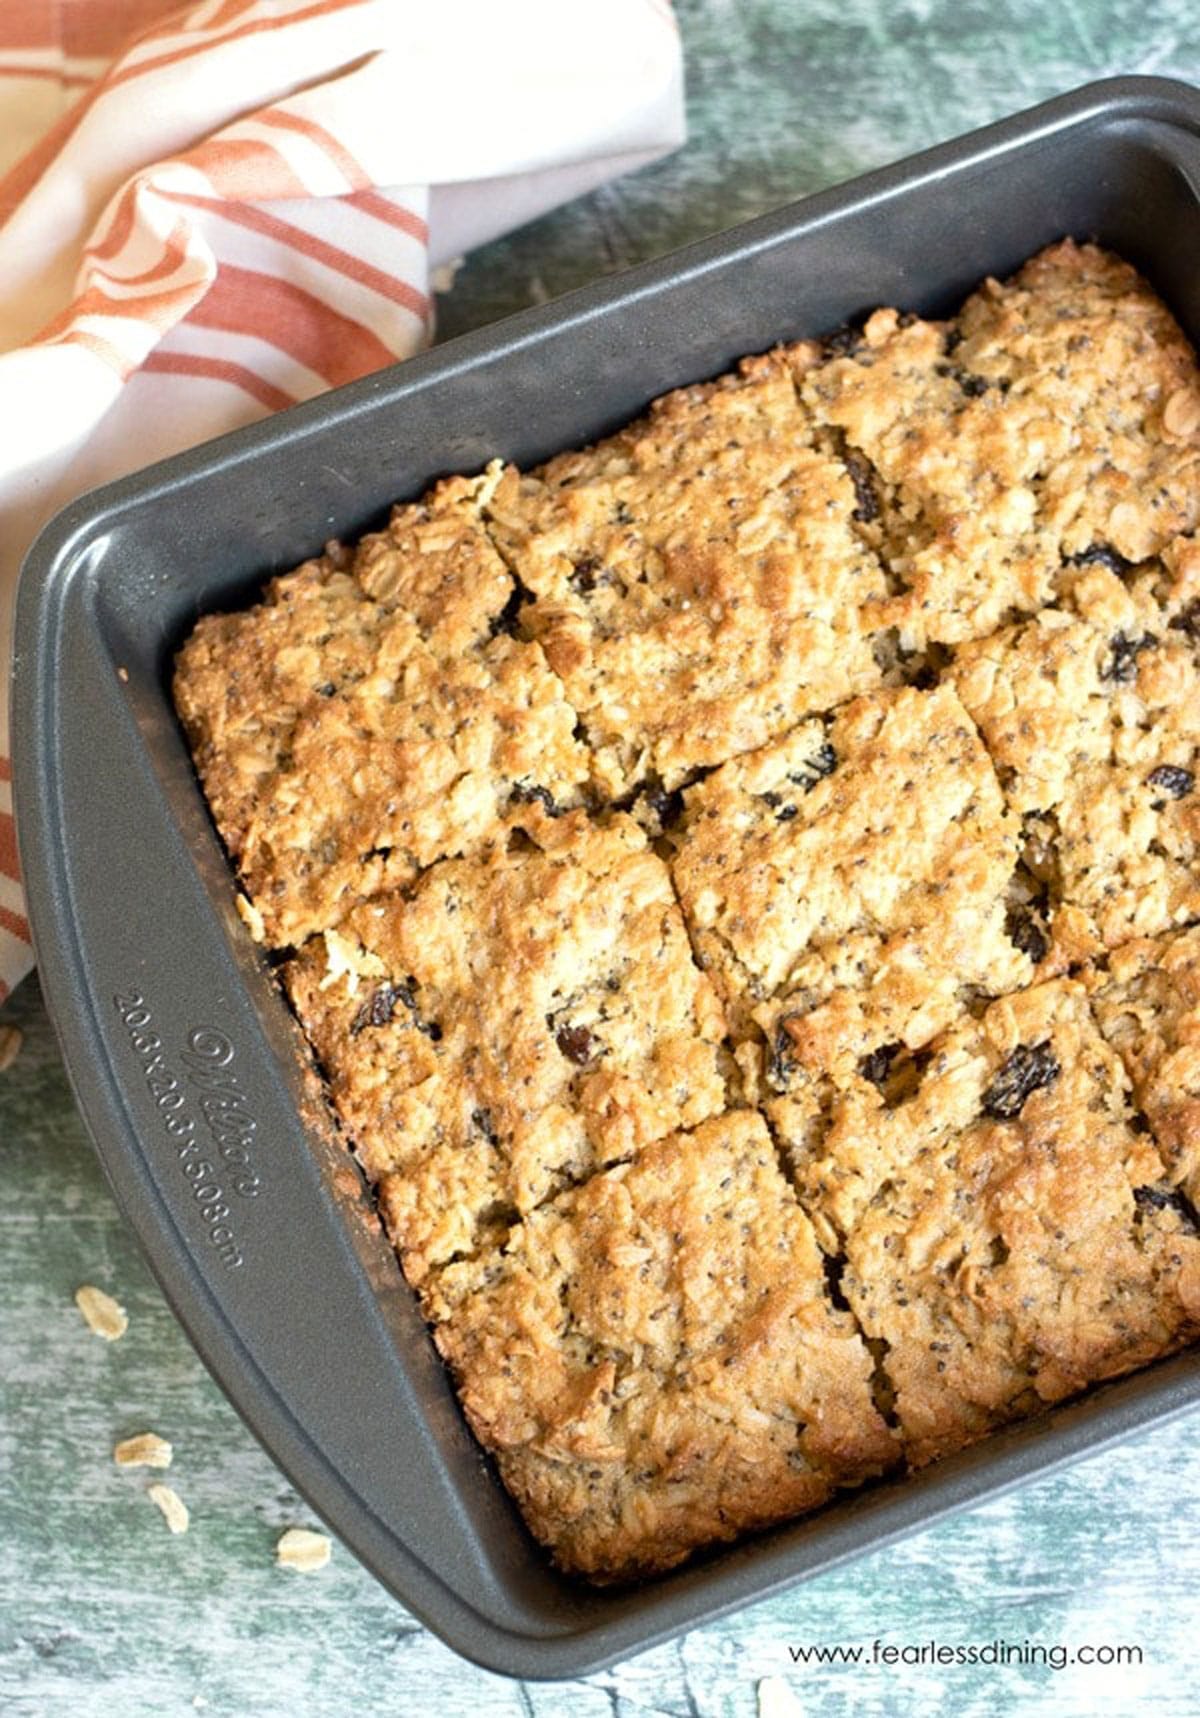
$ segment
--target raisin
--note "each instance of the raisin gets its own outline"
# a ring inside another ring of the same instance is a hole
[[[500,1142],[494,1127],[490,1112],[485,1109],[477,1109],[472,1112],[471,1122],[474,1128],[485,1137],[488,1142],[494,1146]]]
[[[389,981],[377,986],[358,1011],[351,1024],[350,1031],[353,1036],[368,1026],[381,1027],[392,1022],[397,1004],[405,1007],[412,1016],[412,1024],[421,1032],[435,1042],[442,1038],[442,1029],[435,1023],[422,1021],[419,1017],[415,991],[415,980],[409,978],[398,982]]]
[[[870,523],[880,518],[881,508],[872,468],[866,459],[857,452],[847,451],[842,458],[852,482],[857,502],[851,517],[859,523]]]
[[[781,794],[773,791],[767,791],[758,796],[776,813],[776,822],[789,822],[797,816],[798,808],[794,803],[785,802]],[[808,792],[815,783],[815,779],[793,775],[790,779],[803,784]]]
[[[366,1027],[382,1027],[391,1021],[397,1003],[404,1001],[402,987],[385,983],[376,987],[354,1016],[350,1029],[352,1035],[356,1035]]]
[[[863,1058],[859,1065],[861,1076],[882,1091],[890,1075],[892,1063],[902,1047],[898,1041],[878,1047]]]
[[[1118,575],[1129,572],[1134,564],[1109,545],[1093,544],[1082,551],[1066,557],[1066,564],[1073,566],[1101,565]]]
[[[936,366],[936,373],[941,376],[953,379],[968,398],[976,398],[986,392],[990,385],[987,379],[950,364],[944,364]]]
[[[1171,798],[1177,799],[1187,796],[1194,790],[1195,780],[1193,772],[1182,767],[1169,764],[1163,764],[1154,769],[1146,779],[1148,784],[1161,789]]]
[[[597,575],[601,570],[601,562],[594,556],[588,555],[575,562],[568,581],[581,594],[587,595],[594,591],[597,581]]]
[[[1051,1085],[1062,1070],[1047,1041],[1035,1046],[1019,1045],[1002,1067],[984,1093],[981,1102],[983,1112],[995,1120],[1010,1120],[1019,1115],[1027,1099],[1034,1091]]]
[[[1139,1209],[1146,1211],[1172,1210],[1191,1233],[1196,1233],[1200,1228],[1200,1213],[1182,1188],[1169,1189],[1157,1186],[1145,1185],[1134,1190],[1135,1203]]]
[[[1031,912],[1011,907],[1006,915],[1006,933],[1019,951],[1024,953],[1036,964],[1044,959],[1049,947],[1047,936]]]
[[[1180,1209],[1181,1202],[1178,1193],[1157,1186],[1145,1185],[1134,1189],[1134,1201],[1141,1209],[1152,1210],[1160,1210],[1168,1208]]]
[[[928,1048],[909,1051],[902,1042],[897,1041],[877,1047],[860,1061],[858,1068],[860,1075],[876,1087],[889,1110],[897,1110],[917,1095],[934,1053]]]
[[[851,356],[861,349],[864,342],[862,330],[849,324],[842,324],[823,338],[822,345],[826,353],[832,357]]]
[[[1169,622],[1170,628],[1181,631],[1192,640],[1200,640],[1200,597],[1191,602],[1175,617]]]
[[[786,1092],[796,1067],[794,1056],[794,1043],[786,1028],[788,1019],[797,1017],[786,1015],[775,1032],[767,1068],[767,1081],[776,1092]]]
[[[1048,952],[1049,942],[1043,930],[1031,916],[1025,916],[1015,925],[1010,937],[1019,951],[1024,953],[1036,964],[1041,962]]]
[[[517,783],[512,788],[510,798],[513,804],[523,804],[540,803],[551,817],[561,816],[561,811],[549,790],[540,784]]]
[[[336,688],[334,682],[326,682],[316,688],[317,695],[326,698],[332,698],[335,694]]]
[[[1148,633],[1137,639],[1131,639],[1122,631],[1117,631],[1110,640],[1111,657],[1108,663],[1100,669],[1100,678],[1122,684],[1129,684],[1137,679],[1137,658],[1139,653],[1158,644],[1156,635]]]
[[[585,1026],[565,1026],[558,1029],[555,1040],[560,1050],[567,1059],[582,1067],[594,1058],[596,1051],[596,1041],[593,1035]]]
[[[829,742],[824,742],[810,758],[804,762],[800,769],[788,773],[787,780],[800,787],[807,793],[811,792],[820,780],[832,773],[838,762],[837,754]],[[790,822],[798,813],[798,808],[777,791],[765,791],[757,796],[775,811],[777,822]]]
[[[837,767],[838,757],[834,747],[826,740],[804,764],[800,771],[789,773],[788,779],[799,785],[803,786],[806,792],[811,792],[820,780],[830,775]]]

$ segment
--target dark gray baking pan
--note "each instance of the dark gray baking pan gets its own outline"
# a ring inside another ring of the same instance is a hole
[[[529,463],[622,424],[654,396],[785,338],[823,331],[881,302],[936,313],[1062,234],[1099,238],[1145,270],[1195,339],[1200,333],[1200,94],[1173,82],[1128,78],[1094,86],[486,330],[85,497],[57,518],[29,553],[20,589],[13,707],[19,837],[43,982],[79,1103],[117,1196],[177,1314],[226,1393],[315,1509],[393,1593],[458,1651],[500,1672],[540,1678],[576,1675],[714,1617],[1200,1403],[1200,1355],[1184,1355],[1014,1430],[920,1476],[876,1487],[635,1590],[598,1593],[557,1575],[530,1538],[469,1434],[416,1309],[306,1074],[295,1027],[233,908],[231,879],[193,777],[165,686],[173,650],[200,612],[244,602],[269,572],[290,568],[336,534],[352,539],[443,472],[479,470],[494,455]]]

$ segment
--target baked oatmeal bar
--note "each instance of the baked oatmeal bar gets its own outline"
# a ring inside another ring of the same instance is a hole
[[[1134,941],[1117,950],[1090,975],[1096,1019],[1108,1043],[1121,1055],[1131,1080],[1138,1108],[1148,1121],[1172,1182],[1194,1206],[1200,1203],[1200,929],[1190,929],[1173,935]]]
[[[202,618],[177,659],[174,694],[211,810],[248,895],[244,913],[258,939],[284,946],[332,926],[359,900],[407,881],[439,857],[475,850],[492,834],[512,799],[541,793],[564,807],[576,802],[587,775],[586,754],[573,736],[575,718],[539,647],[506,633],[514,586],[478,521],[489,480],[447,482],[424,501],[395,509],[387,530],[367,538],[352,554],[336,548],[269,585],[265,602],[243,612]]]
[[[917,1466],[967,1444],[1003,1422],[1131,1369],[1200,1334],[1200,1240],[1171,1205],[1166,1168],[1148,1135],[1134,1126],[1122,1062],[1096,1029],[1083,984],[1059,979],[995,1002],[978,1021],[968,1017],[907,1064],[902,1056],[833,1096],[827,1113],[795,1152],[796,1185],[826,1247],[844,1259],[840,1288],[868,1340],[879,1346],[909,1462]]]
[[[1134,938],[1180,925],[1200,913],[1200,799],[1195,787],[1200,755],[1200,652],[1152,593],[1159,580],[1126,581],[1099,562],[1077,570],[1060,606],[959,650],[950,674],[955,688],[978,725],[1004,786],[1009,806],[1024,819],[1026,870],[1040,888],[1041,913],[1053,966],[1061,969]]]
[[[797,402],[792,372],[815,359],[818,348],[808,346],[749,360],[735,374],[670,394],[655,404],[648,418],[582,452],[563,455],[525,477],[510,469],[487,505],[492,534],[534,600],[521,610],[520,624],[541,642],[585,728],[597,786],[618,798],[643,782],[674,789],[693,772],[759,746],[811,711],[828,707],[881,680],[863,607],[887,592],[886,574],[862,533],[863,500],[845,463],[815,443],[813,422]]]
[[[845,1074],[881,1045],[900,1041],[916,1048],[955,1018],[972,992],[1002,993],[1028,981],[1032,963],[1006,933],[1007,891],[1017,862],[1019,822],[1005,807],[999,783],[973,724],[950,686],[925,691],[909,688],[866,695],[751,755],[731,761],[687,793],[672,871],[699,957],[717,985],[740,1037],[763,1036],[776,1063],[796,1064],[814,1073]]]
[[[901,586],[879,618],[896,626],[911,645],[982,637],[1004,623],[1012,610],[1032,612],[1054,597],[1063,560],[1104,549],[1127,562],[1142,561],[1200,522],[1200,380],[1193,351],[1164,305],[1130,266],[1096,247],[1065,242],[1038,255],[1005,285],[990,279],[953,320],[932,323],[883,309],[870,318],[853,349],[824,365],[805,369],[801,395],[818,420],[839,431],[873,474],[883,520],[886,561]]]
[[[202,621],[178,657],[175,697],[255,935],[285,954],[278,971],[476,1432],[536,1535],[564,1569],[607,1581],[668,1569],[702,1546],[816,1508],[841,1487],[950,1453],[1005,1423],[1200,1339],[1200,373],[1172,315],[1126,263],[1067,240],[937,322],[887,309],[821,340],[787,345],[654,403],[637,423],[526,474],[499,464],[395,510],[388,529],[275,580],[257,608]]]
[[[310,942],[284,970],[285,986],[328,1077],[333,1102],[357,1147],[410,1280],[419,1282],[431,1265],[497,1242],[510,1223],[564,1187],[724,1109],[724,1015],[710,983],[694,964],[667,870],[631,817],[620,815],[602,827],[579,812],[552,819],[536,803],[513,814],[506,843],[475,860],[447,860],[427,871],[411,889],[355,908],[336,930]]]
[[[821,1257],[808,1223],[781,1174],[764,1124],[744,1110],[659,1141],[633,1163],[609,1170],[540,1209],[513,1231],[502,1251],[446,1268],[428,1291],[436,1341],[456,1377],[468,1417],[481,1442],[496,1453],[504,1479],[534,1532],[567,1569],[610,1580],[669,1568],[699,1546],[792,1516],[895,1464],[898,1447],[871,1400],[872,1360],[850,1317],[827,1302]]]

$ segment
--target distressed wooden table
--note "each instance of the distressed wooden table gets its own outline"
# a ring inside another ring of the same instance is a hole
[[[421,1629],[341,1550],[319,1575],[289,1575],[272,1564],[277,1532],[309,1517],[209,1380],[163,1303],[113,1205],[77,1118],[35,984],[25,984],[0,1013],[26,1034],[21,1057],[0,1077],[1,1247],[4,1289],[0,1329],[0,1711],[8,1718],[114,1718],[375,1713],[593,1718],[750,1718],[762,1678],[779,1678],[791,1693],[790,1711],[812,1715],[1097,1718],[1154,1711],[1157,1718],[1193,1718],[1200,1706],[1200,1548],[1194,1539],[1200,1479],[1194,1418],[612,1670],[579,1683],[519,1686],[466,1666]],[[1189,0],[849,0],[679,0],[690,82],[690,144],[673,160],[579,202],[470,260],[441,308],[446,337],[1102,74],[1144,70],[1200,80],[1200,10]],[[834,1645],[869,1652],[875,1639],[910,1650],[927,1643],[1041,1649],[1042,1663],[960,1666],[795,1663],[791,1650]],[[172,1538],[145,1493],[146,1473],[117,1471],[108,1455],[115,1439],[152,1426],[177,1446],[171,1478],[192,1509],[191,1532]],[[116,1291],[131,1314],[128,1336],[111,1346],[88,1334],[70,1299],[85,1279]],[[1054,1661],[1091,1646],[1135,1648],[1142,1662],[1108,1667]]]

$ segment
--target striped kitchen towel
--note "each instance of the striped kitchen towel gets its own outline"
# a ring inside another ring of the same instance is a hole
[[[168,10],[164,0],[2,0],[0,17],[0,664],[10,661],[12,597],[20,558],[39,525],[85,488],[411,354],[429,339],[431,279],[466,250],[678,145],[683,133],[679,38],[666,0],[437,0],[209,0]],[[12,826],[6,696],[0,699],[0,1000],[32,964]]]

